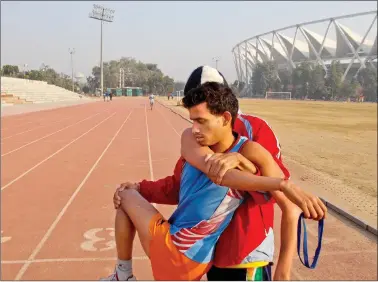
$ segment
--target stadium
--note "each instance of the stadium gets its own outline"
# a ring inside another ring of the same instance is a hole
[[[329,66],[333,60],[338,60],[342,64],[344,71],[342,79],[353,77],[357,75],[360,70],[368,64],[372,65],[376,70],[377,66],[377,11],[368,11],[370,12],[359,13],[301,23],[263,33],[244,40],[234,46],[232,50],[238,81],[243,82],[245,86],[243,91],[246,91],[250,86],[250,80],[255,65],[259,63],[274,62],[279,72],[285,70],[292,70],[304,61],[318,63],[322,66],[326,74]],[[367,25],[361,26],[361,18]]]

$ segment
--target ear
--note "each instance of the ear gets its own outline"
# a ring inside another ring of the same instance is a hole
[[[230,112],[226,111],[227,112],[224,112],[222,116],[223,116],[223,121],[224,119],[223,125],[226,126],[230,124],[231,124],[232,118],[232,116]]]

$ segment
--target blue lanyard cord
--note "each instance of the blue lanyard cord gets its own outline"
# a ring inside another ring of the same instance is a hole
[[[307,233],[305,220],[303,212],[299,217],[298,221],[297,242],[297,249],[298,255],[303,265],[307,267],[308,268],[313,269],[315,268],[320,254],[322,243],[322,239],[324,227],[324,219],[320,219],[318,226],[318,245],[316,249],[313,261],[311,265],[309,265],[308,253],[307,242]],[[300,250],[301,241],[302,233],[301,235],[302,226],[302,222],[303,224],[303,249],[304,263],[301,257]]]

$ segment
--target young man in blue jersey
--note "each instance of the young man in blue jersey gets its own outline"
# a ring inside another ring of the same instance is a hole
[[[111,280],[129,280],[134,279],[131,265],[133,241],[137,230],[142,246],[151,261],[154,278],[158,280],[199,280],[208,270],[211,266],[216,242],[220,235],[230,222],[234,212],[246,196],[245,191],[282,191],[289,199],[303,210],[307,217],[316,216],[316,211],[308,208],[313,196],[305,192],[288,180],[280,178],[259,177],[252,174],[237,170],[230,171],[223,177],[222,186],[215,183],[202,172],[181,159],[177,164],[172,179],[172,187],[162,186],[168,194],[160,193],[156,194],[147,187],[154,183],[164,183],[164,181],[143,181],[135,185],[128,183],[124,185],[126,189],[120,192],[121,205],[116,214],[115,233],[118,256],[118,262],[114,273],[106,279]],[[229,87],[216,83],[209,82],[202,85],[190,91],[183,99],[183,103],[190,113],[190,117],[193,121],[192,131],[198,143],[204,146],[209,146],[215,153],[234,152],[239,152],[244,159],[242,163],[248,167],[248,171],[256,172],[256,168],[249,162],[251,161],[266,169],[281,172],[278,166],[268,152],[256,143],[247,141],[246,137],[242,137],[232,132],[232,127],[238,112],[238,101]],[[165,204],[178,204],[177,209],[168,221],[149,203],[154,202]],[[318,198],[317,205],[310,205],[320,212],[327,210]],[[236,184],[229,188],[231,182]]]
[[[296,246],[297,226],[299,212],[291,202],[281,193],[276,191],[270,194],[264,194],[256,192],[251,192],[249,197],[245,200],[235,213],[232,221],[219,238],[216,248],[213,266],[207,274],[208,280],[213,281],[221,280],[225,281],[236,280],[242,281],[250,278],[248,273],[255,273],[253,280],[261,279],[266,280],[290,280],[291,269]],[[205,173],[217,183],[221,183],[223,177],[228,170],[236,168],[239,164],[239,154],[214,154],[209,147],[199,145],[192,133],[190,127],[183,132],[181,142],[181,152],[186,161]],[[290,177],[290,173],[283,163],[279,141],[266,121],[256,116],[242,114],[240,109],[233,128],[236,133],[262,145],[271,155],[280,168],[285,177]],[[227,82],[219,71],[208,66],[201,66],[194,70],[187,81],[184,92],[184,96],[192,89],[210,80],[227,86]],[[271,274],[271,265],[274,253],[274,236],[273,232],[274,214],[274,206],[276,202],[282,211],[281,222],[280,250],[273,278]],[[262,170],[263,176],[279,177],[281,174],[274,171]],[[230,250],[229,242],[235,242]],[[206,160],[207,154],[213,155]]]

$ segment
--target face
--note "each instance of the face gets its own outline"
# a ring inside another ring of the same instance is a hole
[[[189,109],[190,118],[193,122],[192,128],[192,132],[198,143],[202,146],[211,146],[217,144],[224,136],[227,132],[231,130],[231,115],[228,111],[221,115],[212,115],[207,107],[207,103],[204,102],[200,104]]]

